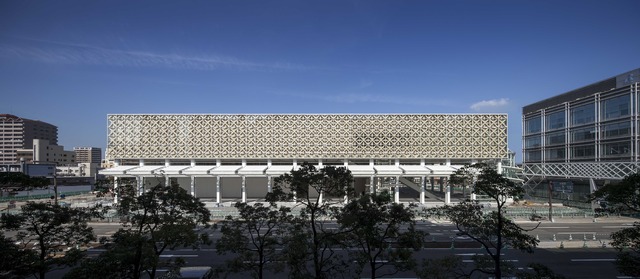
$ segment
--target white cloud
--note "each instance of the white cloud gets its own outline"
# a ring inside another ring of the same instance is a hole
[[[150,52],[110,49],[88,45],[76,44],[68,44],[56,42],[45,42],[51,45],[44,47],[40,46],[22,47],[0,44],[0,56],[38,61],[48,63],[94,65],[104,65],[128,67],[156,67],[176,69],[203,70],[214,70],[223,68],[239,70],[258,71],[310,70],[310,67],[288,63],[267,63],[253,62],[227,56],[205,55],[200,56],[176,54],[163,54]]]
[[[499,99],[485,100],[475,103],[470,106],[471,109],[475,111],[484,111],[497,109],[506,107],[509,103],[509,99],[505,98],[501,98]]]

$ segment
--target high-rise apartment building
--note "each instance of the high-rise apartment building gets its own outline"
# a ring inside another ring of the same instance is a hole
[[[51,124],[40,121],[27,119],[9,114],[0,114],[0,164],[13,164],[18,163],[17,151],[20,149],[33,149],[33,139],[39,139],[46,140],[53,145],[57,145],[58,135],[57,127]]]
[[[76,155],[75,158],[76,162],[81,163],[91,163],[100,164],[102,160],[102,153],[101,148],[93,147],[74,147],[74,151]]]
[[[640,68],[626,73],[567,92],[523,107],[523,152],[524,174],[533,193],[544,195],[551,189],[553,197],[574,200],[584,199],[594,188],[620,179],[639,170],[640,146],[640,104],[639,100],[640,84]]]

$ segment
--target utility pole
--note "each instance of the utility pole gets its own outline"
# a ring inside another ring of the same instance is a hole
[[[57,166],[55,166],[53,175],[54,191],[54,204],[57,205],[58,205],[58,196],[57,179]]]
[[[550,180],[548,184],[549,194],[549,218],[550,222],[554,222],[553,217],[552,200],[552,194],[553,182],[551,181]]]

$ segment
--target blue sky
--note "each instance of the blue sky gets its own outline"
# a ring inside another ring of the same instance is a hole
[[[456,1],[297,1],[0,1],[0,112],[48,122],[59,126],[59,143],[69,150],[76,146],[106,147],[106,115],[111,113],[509,113],[509,148],[521,155],[521,108],[528,104],[640,67],[640,0],[600,1]]]

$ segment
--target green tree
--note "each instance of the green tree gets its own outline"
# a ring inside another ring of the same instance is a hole
[[[300,214],[294,221],[293,231],[287,233],[291,238],[285,247],[292,255],[296,253],[297,257],[288,262],[292,277],[305,277],[328,278],[335,274],[339,274],[345,272],[349,265],[336,254],[335,249],[338,243],[339,233],[326,229],[324,220],[331,216],[331,207],[337,203],[342,203],[344,197],[353,197],[354,189],[352,185],[353,179],[350,171],[343,167],[327,166],[317,170],[313,164],[305,162],[296,170],[292,170],[290,174],[285,174],[275,179],[273,191],[267,195],[267,200],[271,202],[282,201],[291,201],[295,198],[300,207]],[[313,272],[306,271],[306,261],[310,256],[313,266]],[[314,193],[319,193],[325,197],[323,201]],[[330,197],[337,197],[339,201],[329,200]]]
[[[15,239],[21,246],[22,251],[33,248],[36,257],[26,257],[25,260],[29,260],[28,265],[32,268],[31,273],[38,278],[44,278],[47,272],[73,265],[83,257],[82,253],[78,248],[96,239],[92,228],[86,224],[95,215],[90,211],[45,203],[29,202],[22,206],[21,213],[13,215],[5,214],[0,218],[2,229],[16,231]]]
[[[463,197],[466,196],[466,190],[469,186],[473,184],[474,178],[477,174],[479,170],[477,169],[482,165],[474,164],[472,165],[466,165],[458,169],[450,175],[449,179],[450,185],[455,186],[462,187],[463,191]]]
[[[488,196],[497,208],[487,213],[483,212],[483,206],[477,202],[468,200],[455,205],[438,208],[430,211],[434,214],[447,217],[454,223],[459,231],[459,235],[466,236],[481,244],[487,254],[487,257],[478,257],[474,259],[475,267],[470,273],[479,272],[491,275],[497,278],[502,278],[504,270],[508,273],[513,272],[502,259],[502,251],[507,245],[522,251],[531,253],[539,241],[527,234],[525,230],[515,223],[504,216],[504,208],[509,199],[516,201],[521,198],[524,193],[523,187],[513,182],[500,174],[493,168],[487,165],[482,165],[477,180],[474,192]]]
[[[276,272],[282,271],[282,256],[277,250],[282,244],[282,236],[285,232],[286,226],[292,222],[291,210],[287,207],[278,207],[273,203],[266,205],[260,203],[250,204],[238,202],[234,205],[238,209],[239,217],[227,216],[221,224],[222,237],[216,241],[216,248],[219,254],[234,253],[236,257],[226,262],[226,272],[237,272],[250,271],[253,278],[264,278],[264,270],[270,270]]]
[[[32,270],[30,263],[37,261],[37,255],[32,249],[23,249],[15,243],[15,240],[7,237],[2,233],[0,231],[0,251],[3,251],[0,254],[0,278],[18,278],[26,276],[30,274]]]
[[[591,199],[596,200],[604,199],[607,203],[607,210],[625,211],[629,213],[636,214],[640,213],[640,174],[637,173],[626,176],[623,180],[618,183],[605,185],[593,193]],[[616,266],[620,272],[626,275],[636,277],[640,276],[640,223],[634,222],[633,227],[625,228],[611,234],[611,245],[619,251],[616,262]]]
[[[203,229],[209,227],[210,213],[203,203],[189,194],[177,184],[169,186],[158,185],[138,197],[129,194],[135,192],[130,189],[131,185],[125,185],[119,187],[120,193],[130,193],[126,195],[121,195],[118,207],[119,213],[124,216],[123,227],[113,237],[107,251],[95,259],[88,259],[70,274],[95,274],[107,267],[120,278],[140,278],[144,272],[149,278],[155,278],[157,269],[161,264],[174,268],[182,264],[183,260],[178,258],[173,261],[160,261],[160,255],[167,249],[174,249],[180,247],[191,247],[196,248],[203,243],[209,243],[208,234],[197,228]],[[115,278],[101,273],[104,278]]]
[[[49,185],[49,179],[45,177],[32,177],[20,172],[0,172],[0,198],[5,191],[16,190],[21,190],[37,188],[41,188]]]
[[[360,270],[367,265],[371,273],[371,278],[394,275],[400,271],[409,270],[414,267],[415,263],[412,257],[413,250],[422,248],[426,233],[415,230],[415,214],[412,207],[406,207],[402,204],[392,203],[389,192],[385,191],[379,194],[366,194],[357,199],[352,200],[342,208],[337,210],[336,218],[344,235],[343,242],[347,247],[356,249],[350,252],[351,257],[360,265]],[[378,275],[380,269],[389,268],[387,273]]]

